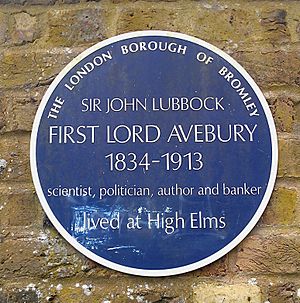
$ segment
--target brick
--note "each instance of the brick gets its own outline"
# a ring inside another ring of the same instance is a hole
[[[187,276],[200,277],[220,277],[225,276],[228,272],[228,255],[225,255],[225,256],[218,260],[206,266],[199,269],[193,271],[187,274],[185,275]]]
[[[280,138],[279,141],[279,159],[278,176],[281,177],[300,177],[300,141],[295,139],[289,138]]]
[[[23,12],[12,15],[14,16],[13,17],[13,30],[11,33],[13,43],[18,44],[23,44],[28,42],[32,42],[37,39],[38,35],[39,37],[38,18],[35,16],[31,16],[30,14]]]
[[[82,52],[85,48],[59,48],[41,49],[31,48],[27,46],[5,49],[0,54],[0,68],[2,72],[0,76],[0,89],[6,89],[20,87],[34,87],[49,84],[54,78],[65,66],[68,63],[77,55]]]
[[[39,298],[37,293],[33,289],[27,288],[29,289],[21,289],[15,290],[9,293],[8,297],[7,295],[7,300],[8,302],[23,303],[37,303],[39,302]]]
[[[287,232],[280,234],[253,235],[246,238],[239,247],[238,251],[236,264],[238,269],[242,272],[246,273],[283,274],[295,274],[300,272],[300,238],[298,233]]]
[[[0,4],[10,4],[30,6],[31,5],[45,5],[64,4],[73,4],[78,3],[81,1],[79,0],[0,0]],[[95,1],[98,2],[102,0],[100,0]],[[89,1],[91,0],[86,0]]]
[[[239,48],[243,45],[251,45],[254,43],[266,43],[270,45],[288,43],[290,40],[289,28],[287,27],[288,17],[286,10],[282,9],[275,9],[271,3],[266,3],[255,6],[245,3],[242,6],[237,3],[231,2],[214,4],[206,3],[205,4],[194,2],[183,2],[168,4],[164,4],[154,0],[155,4],[151,3],[145,4],[141,7],[140,3],[120,9],[120,15],[117,25],[117,33],[122,33],[136,30],[159,29],[177,31],[193,35],[218,46],[224,48],[230,47],[234,49]]]
[[[193,32],[193,25],[195,21],[195,12],[191,8],[191,6],[172,5],[172,7],[168,6],[165,7],[160,4],[156,5],[152,5],[146,4],[142,7],[137,4],[136,6],[121,8],[119,10],[119,17],[117,23],[117,27],[116,32],[117,34],[140,30],[162,30],[179,31],[190,34]]]
[[[239,48],[243,45],[248,45],[261,43],[276,44],[280,44],[288,42],[290,40],[285,18],[287,13],[283,10],[274,10],[269,4],[254,6],[246,3],[242,6],[238,5],[235,3],[228,3],[224,4],[208,4],[198,10],[198,18],[196,22],[195,35],[214,44],[218,44],[219,47],[224,47],[229,44],[233,48]]]
[[[0,159],[0,171],[1,173],[6,169],[7,165],[7,161],[4,159]]]
[[[185,275],[187,277],[221,277],[226,275],[228,271],[228,257],[224,255],[224,257],[209,265],[205,267],[191,272]],[[81,269],[85,273],[85,277],[89,277],[95,279],[106,277],[121,277],[128,276],[124,274],[117,271],[110,270],[104,266],[102,266],[87,258],[84,258],[83,263]]]
[[[284,283],[282,282],[280,283],[276,283],[268,286],[267,292],[268,298],[269,301],[273,303],[283,303],[281,302],[288,303],[295,303],[299,302],[299,297],[297,294],[297,286],[292,282],[288,282]]]
[[[271,94],[270,96],[266,96],[273,116],[276,128],[277,131],[284,132],[293,132],[295,127],[295,118],[296,112],[295,107],[295,103],[292,97],[285,93],[280,93],[282,94]]]
[[[283,132],[292,132],[294,124],[295,115],[294,106],[291,100],[285,100],[285,102],[280,102],[279,100],[275,100],[275,102],[273,106],[274,111],[275,123],[276,129]]]
[[[187,298],[190,296],[191,288],[189,279],[180,279],[180,282],[175,279],[168,279],[156,281],[154,279],[139,277],[128,276],[123,278],[97,279],[93,279],[86,277],[76,277],[69,279],[46,279],[23,278],[16,281],[5,280],[6,282],[0,290],[0,297],[6,298],[20,292],[34,292],[38,297],[38,302],[52,302],[83,303],[87,302],[94,303],[144,303],[148,302],[179,303],[192,302]],[[36,297],[31,293],[34,299]],[[8,301],[10,303],[17,301]]]
[[[47,262],[46,257],[42,256],[42,252],[46,252],[48,248],[48,241],[44,240],[44,238],[39,239],[33,237],[35,236],[24,238],[16,238],[21,236],[19,235],[14,235],[14,239],[4,239],[0,245],[0,273],[1,277],[7,279],[16,277],[29,276],[37,276],[39,277],[47,275],[48,268],[47,267]]]
[[[300,78],[298,70],[295,66],[300,66],[300,57],[297,47],[285,48],[279,46],[288,42],[289,37],[288,30],[282,32],[282,28],[286,23],[285,18],[286,12],[282,10],[274,10],[271,4],[260,7],[249,6],[246,4],[242,6],[234,4],[219,5],[206,4],[208,5],[201,5],[189,3],[185,5],[181,3],[170,6],[165,4],[165,6],[145,4],[142,9],[139,5],[134,5],[120,9],[116,33],[123,33],[137,30],[154,29],[177,31],[189,34],[200,38],[228,51],[240,64],[244,66],[259,86],[282,85],[282,84],[299,86],[300,82]],[[286,107],[279,109],[281,116]],[[277,44],[277,50],[273,47]],[[288,122],[286,127],[290,127]]]
[[[289,29],[291,36],[291,41],[292,43],[299,42],[300,40],[300,33],[299,26],[300,22],[298,17],[300,13],[300,8],[297,2],[296,1],[286,5],[287,15],[287,25]]]
[[[300,33],[299,35],[300,31],[300,24],[298,21],[296,28],[296,33],[298,40],[297,38],[297,43],[299,41]]]
[[[0,227],[11,226],[20,226],[39,225],[42,229],[44,215],[34,189],[32,185],[13,184],[10,186],[0,186],[0,190],[1,194],[0,199]]]
[[[237,303],[235,302],[244,303],[261,303],[261,292],[259,287],[254,285],[236,284],[231,285],[229,284],[218,284],[214,283],[210,284],[203,283],[198,285],[194,288],[193,297],[193,303],[214,303],[218,302],[227,303]]]
[[[55,3],[57,1],[55,0],[0,0],[0,4],[9,4],[14,5],[12,4],[19,5],[50,5]]]
[[[299,135],[300,131],[300,103],[298,104],[296,104],[295,109],[295,118],[294,129],[295,133],[298,133]]]
[[[49,25],[47,41],[47,45],[68,46],[79,45],[83,44],[100,42],[109,36],[110,27],[109,22],[113,9],[107,10],[100,8],[88,8],[84,9],[71,10],[69,9],[61,10],[50,10],[48,15]]]
[[[26,0],[0,0],[0,4],[15,4],[17,5],[24,4]]]
[[[60,4],[71,4],[80,3],[80,0],[59,0],[55,3]],[[98,2],[101,0],[96,1]]]
[[[64,240],[55,233],[48,231],[42,231],[36,228],[26,228],[22,230],[18,228],[5,227],[2,231],[2,235],[0,245],[0,277],[8,279],[12,279],[16,277],[32,277],[60,279],[72,277],[81,272],[82,272],[83,258],[79,253]]]
[[[93,279],[97,279],[117,277],[122,277],[126,276],[126,275],[120,272],[112,270],[93,261],[87,258],[84,258],[82,262],[81,271],[82,269],[82,276],[85,277],[89,277]]]
[[[47,268],[47,277],[56,278],[56,279],[72,277],[82,271],[84,257],[83,259],[82,255],[71,246],[63,239],[59,236],[54,233],[54,237],[53,232],[49,238],[49,247],[46,256],[48,270]]]
[[[6,119],[5,115],[6,117],[5,109],[2,98],[1,97],[1,92],[0,95],[0,132],[3,129],[6,123]]]
[[[3,13],[0,12],[0,25],[1,23],[0,30],[0,44],[2,44],[6,42],[8,38],[8,21],[9,19],[7,15]]]
[[[100,280],[101,282],[85,278],[76,279],[76,283],[71,284],[63,283],[61,291],[57,291],[53,290],[52,296],[61,301],[70,303],[85,302],[97,303],[102,302],[120,303],[141,302],[157,302],[180,303],[188,302],[187,299],[190,294],[190,284],[183,279],[179,283],[175,280],[169,279],[165,281],[156,282],[146,278],[129,278],[128,276],[122,279],[111,278],[106,280]]]
[[[6,165],[5,169],[0,172],[0,181],[30,181],[31,177],[29,159],[29,150],[30,134],[26,135],[2,136],[0,136],[0,158],[6,161],[7,165]]]
[[[0,295],[0,303],[7,303],[8,300],[6,295],[4,293],[3,294],[1,290]]]
[[[48,86],[44,86],[46,87],[41,87],[29,89],[25,89],[16,91],[12,90],[0,93],[0,134],[3,133],[15,131],[31,131],[34,118],[39,104]]]
[[[39,303],[42,296],[42,294],[35,284],[28,281],[26,284],[10,284],[9,287],[7,282],[6,281],[5,287],[1,287],[0,290],[0,303],[13,303],[11,302],[18,303]]]
[[[276,187],[273,193],[269,203],[263,215],[261,220],[261,224],[266,225],[294,225],[296,218],[296,209],[298,198],[298,193],[296,189],[292,188],[280,187]]]
[[[277,132],[283,132],[292,133],[296,135],[300,133],[300,89],[296,86],[291,87],[281,86],[274,86],[267,88],[261,87],[264,95],[268,103],[274,118],[276,128]]]
[[[204,267],[185,274],[185,277],[221,277],[225,276],[228,272],[228,256],[226,255],[220,259]],[[89,277],[93,277],[97,278],[110,276],[113,275],[114,277],[119,276],[125,276],[122,273],[113,271],[94,262],[88,259],[84,260],[84,267],[86,272]]]
[[[178,2],[178,0],[143,0],[146,2],[151,2],[155,3],[162,2]],[[124,0],[111,0],[111,2],[115,4],[124,3]],[[138,0],[126,0],[129,2],[138,2]],[[92,0],[98,2],[102,0]],[[88,1],[90,0],[86,0]]]
[[[52,5],[56,3],[56,0],[27,0],[26,3],[28,5]]]
[[[285,9],[279,8],[281,9],[267,8],[266,10],[262,10],[260,15],[261,19],[260,23],[264,28],[266,32],[267,37],[272,44],[277,43],[286,43],[290,41],[290,36],[289,29],[287,25],[287,12]]]
[[[299,87],[300,83],[300,78],[298,69],[294,67],[300,65],[300,56],[298,51],[294,48],[285,49],[281,48],[277,49],[261,46],[259,50],[257,48],[244,50],[237,50],[232,52],[231,56],[239,62],[249,73],[254,79],[257,84],[262,87],[265,86],[265,87],[273,85],[293,85]]]

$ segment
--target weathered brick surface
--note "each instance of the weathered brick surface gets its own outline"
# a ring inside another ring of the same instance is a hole
[[[300,103],[296,105],[295,108],[295,133],[296,131],[299,135],[300,131]]]
[[[46,275],[48,270],[47,265],[47,259],[42,255],[45,255],[48,249],[48,242],[43,234],[41,233],[39,238],[35,238],[33,233],[32,237],[30,234],[25,237],[19,234],[10,233],[10,239],[2,239],[0,247],[0,273],[2,278],[7,279],[16,277],[29,276],[36,276],[40,277]],[[6,230],[2,230],[2,234],[6,232]]]
[[[1,194],[0,199],[0,227],[11,226],[28,226],[33,225],[42,227],[44,215],[34,189],[32,185],[22,184],[11,184],[11,186],[6,186],[4,185],[0,186],[0,190]]]
[[[12,89],[18,87],[34,87],[50,83],[54,78],[62,69],[62,68],[81,52],[83,51],[83,48],[51,48],[47,49],[29,48],[27,46],[16,48],[10,48],[0,51],[0,67],[1,71],[0,80],[0,89],[5,89],[9,88]]]
[[[299,273],[300,269],[300,252],[299,248],[300,242],[300,236],[299,232],[289,232],[287,233],[277,234],[255,235],[249,236],[243,241],[238,250],[236,265],[239,271],[246,273],[253,273],[278,274],[282,273],[295,274]]]
[[[106,10],[102,8],[85,8],[87,9],[69,10],[71,9],[59,10],[50,10],[48,16],[48,21],[49,25],[47,43],[48,45],[67,46],[99,42],[107,37],[110,30],[109,20],[114,11],[113,8]]]
[[[295,97],[284,92],[279,93],[269,93],[269,91],[266,95],[267,100],[274,118],[275,125],[277,131],[282,132],[292,132],[296,130],[296,108],[295,110],[297,100],[293,99]]]
[[[187,302],[187,298],[190,296],[191,290],[189,283],[183,281],[179,284],[176,280],[166,281],[162,281],[151,283],[151,280],[144,278],[140,278],[136,279],[129,279],[125,280],[119,279],[118,280],[110,279],[111,282],[105,283],[103,288],[91,281],[87,280],[77,284],[71,286],[64,287],[58,295],[62,302],[78,303],[78,301],[83,302],[94,302],[92,303],[102,302],[126,303],[133,302],[161,302],[178,303]]]
[[[39,301],[39,297],[37,293],[32,289],[28,288],[27,290],[27,288],[23,290],[16,290],[10,293],[7,298],[8,301],[13,302],[34,303],[38,303]]]
[[[1,13],[0,11],[0,22],[1,26],[0,27],[0,45],[5,42],[8,38],[8,22],[9,18],[8,18],[7,14]]]
[[[31,131],[33,122],[37,108],[48,86],[43,86],[43,87],[23,89],[18,91],[12,90],[0,93],[0,133],[10,132],[15,131]]]
[[[289,30],[286,26],[286,18],[287,12],[283,9],[276,9],[269,4],[254,6],[246,3],[241,6],[236,3],[221,2],[211,5],[199,5],[196,24],[194,33],[201,38],[213,43],[217,43],[221,46],[231,45],[232,48],[239,48],[244,45],[248,45],[260,43],[282,44],[288,42],[290,38]]]
[[[288,282],[284,283],[283,282],[274,284],[268,286],[267,293],[269,302],[278,303],[283,303],[281,302],[288,303],[298,303],[300,299],[299,296],[298,291],[298,287],[292,282]]]
[[[61,278],[66,278],[71,277],[81,272],[83,268],[84,262],[83,264],[84,257],[79,253],[64,240],[59,236],[55,236],[51,235],[49,238],[49,248],[48,253],[46,256],[48,270],[47,273],[47,277],[56,278],[60,279]]]
[[[202,277],[202,276],[207,277],[221,277],[226,275],[229,271],[228,259],[228,255],[225,255],[225,256],[209,265],[194,271],[190,272],[187,276]]]
[[[217,302],[228,303],[237,303],[235,302],[244,303],[261,303],[262,301],[260,287],[252,285],[237,284],[233,285],[223,284],[215,284],[201,284],[197,285],[194,289],[194,298],[193,302],[198,303],[213,303]]]
[[[249,73],[254,79],[259,86],[282,85],[294,85],[298,87],[300,83],[299,79],[300,79],[298,70],[295,66],[300,66],[300,56],[297,47],[292,47],[288,49],[284,48],[280,48],[274,51],[274,48],[266,47],[267,48],[261,47],[259,51],[255,48],[250,48],[247,50],[237,50],[232,52],[231,54]]]
[[[38,19],[36,16],[31,16],[30,14],[23,12],[14,15],[12,21],[14,29],[13,30],[11,34],[13,42],[16,44],[23,44],[28,42],[32,42],[37,38],[39,34]]]
[[[290,30],[291,38],[291,42],[299,42],[300,38],[300,23],[298,18],[297,17],[299,14],[299,6],[297,2],[294,2],[294,5],[290,6],[288,10],[288,26]]]
[[[0,136],[0,158],[6,161],[7,165],[0,173],[0,181],[30,181],[31,177],[29,159],[29,144],[30,138],[29,134],[24,135],[22,134],[16,134],[12,136]]]
[[[13,228],[2,226],[0,247],[0,274],[2,278],[11,279],[16,278],[27,277],[52,278],[56,279],[67,278],[83,272],[84,267],[84,258],[79,253],[56,234],[48,230],[44,231],[27,227],[23,230],[19,228]]]
[[[163,30],[178,31],[180,30],[185,33],[192,33],[195,20],[196,12],[189,9],[185,6],[169,6],[166,8],[161,4],[157,7],[155,6],[147,5],[146,4],[144,8],[137,4],[132,7],[119,8],[119,18],[117,22],[117,26],[116,33],[119,34],[132,31],[143,30]]]
[[[299,200],[297,189],[293,188],[279,187],[275,187],[272,196],[268,205],[263,215],[261,220],[261,224],[266,225],[292,225],[300,222],[296,222],[297,203]]]
[[[145,29],[162,29],[175,31],[179,30],[193,35],[224,48],[229,47],[235,49],[244,45],[251,45],[254,43],[266,43],[270,45],[280,45],[291,41],[291,36],[288,24],[294,20],[289,17],[288,6],[277,8],[270,2],[259,3],[255,6],[246,2],[241,6],[238,2],[220,1],[216,3],[203,3],[196,1],[186,1],[168,5],[160,3],[163,1],[157,1],[157,5],[150,4],[145,5],[141,8],[140,3],[129,7],[121,8],[117,28],[117,33],[121,33],[129,31]],[[292,8],[299,11],[296,5]]]
[[[6,283],[0,290],[0,298],[4,298],[15,297],[17,293],[22,293],[27,296],[31,295],[33,301],[11,301],[15,303],[53,302],[84,303],[109,303],[144,303],[148,302],[179,303],[193,303],[191,298],[192,290],[189,280],[178,279],[174,278],[164,279],[153,279],[138,277],[130,277],[118,278],[112,277],[109,279],[100,280],[88,278],[76,278],[56,280],[54,279],[41,280],[33,279],[27,280],[23,278],[13,283]],[[36,296],[38,300],[35,302]]]
[[[229,270],[228,261],[228,257],[227,255],[213,263],[205,267],[191,272],[186,274],[185,276],[190,278],[195,277],[222,277],[226,275]],[[96,263],[90,260],[86,259],[83,266],[87,276],[100,278],[104,276],[111,276],[109,275],[118,276],[122,276],[126,275],[118,272],[112,271],[102,266],[100,266]]]
[[[3,4],[8,4],[23,5],[26,7],[33,5],[40,5],[47,6],[45,5],[64,4],[75,4],[80,2],[80,0],[0,0],[0,5]],[[92,1],[98,2],[102,0],[85,0],[82,2],[89,2],[87,1],[94,2]]]
[[[281,177],[300,177],[300,141],[297,139],[292,139],[282,138],[280,139],[279,140],[279,161],[278,176]]]
[[[55,3],[55,0],[0,0],[0,4],[6,4],[25,5],[50,5]]]
[[[300,286],[300,278],[296,275],[253,275],[253,274],[246,277],[242,277],[242,275],[239,275],[240,279],[240,283],[244,283],[249,285],[255,285],[259,287],[261,291],[262,297],[261,303],[275,302],[276,303],[299,303],[300,298],[298,290]]]

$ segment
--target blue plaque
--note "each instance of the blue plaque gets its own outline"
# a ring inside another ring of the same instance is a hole
[[[31,166],[34,183],[41,203],[50,220],[64,238],[80,252],[98,263],[122,272],[145,276],[164,276],[184,273],[207,265],[223,256],[241,242],[257,223],[267,204],[274,186],[277,168],[278,152],[276,133],[273,120],[265,98],[251,77],[236,61],[219,49],[203,41],[183,34],[160,31],[140,31],[117,36],[97,44],[82,53],[63,69],[50,86],[41,103],[34,122],[31,144]]]

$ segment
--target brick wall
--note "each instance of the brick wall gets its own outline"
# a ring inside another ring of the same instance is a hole
[[[77,303],[81,302],[98,303],[131,302],[190,303],[227,303],[231,302],[246,303],[287,303],[300,302],[300,91],[300,1],[231,1],[203,0],[136,1],[108,0],[96,1],[56,0],[0,0],[0,303],[25,303],[46,302]],[[227,52],[246,68],[264,93],[274,116],[279,138],[279,171],[274,193],[265,213],[256,228],[238,247],[220,260],[206,267],[184,275],[162,278],[144,278],[125,275],[100,266],[84,257],[67,244],[51,225],[40,206],[31,179],[29,163],[29,144],[31,128],[35,113],[43,94],[58,72],[79,53],[100,40],[128,31],[154,29],[177,31],[206,40]]]

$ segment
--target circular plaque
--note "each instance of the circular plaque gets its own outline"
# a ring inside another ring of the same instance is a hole
[[[91,259],[110,268],[131,274],[147,276],[164,276],[184,273],[204,266],[222,257],[242,241],[255,225],[264,211],[273,189],[277,168],[277,139],[273,120],[266,101],[261,92],[250,76],[236,61],[219,49],[203,41],[183,34],[160,31],[142,31],[120,35],[99,43],[86,50],[65,67],[49,87],[38,110],[34,123],[31,142],[31,169],[38,196],[47,215],[60,234],[79,251]]]

